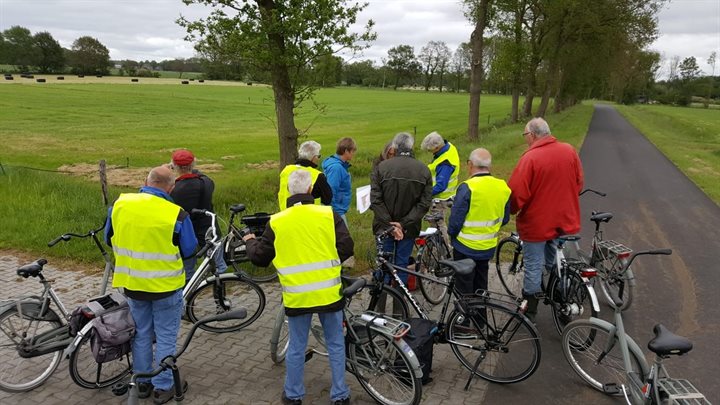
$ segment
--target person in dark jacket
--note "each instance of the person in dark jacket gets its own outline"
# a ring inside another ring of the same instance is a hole
[[[345,351],[342,322],[345,302],[342,297],[341,262],[353,255],[354,244],[342,218],[331,207],[315,205],[311,194],[312,184],[311,172],[303,170],[296,170],[288,176],[288,189],[290,196],[287,201],[287,208],[273,215],[259,240],[252,233],[243,237],[247,244],[247,255],[255,265],[266,267],[272,261],[277,269],[282,290],[283,303],[288,320],[289,345],[286,357],[286,376],[282,398],[283,404],[301,404],[305,393],[303,379],[305,356],[312,316],[317,313],[322,324],[331,368],[332,380],[330,395],[333,404],[344,405],[349,403],[350,391],[345,381]]]
[[[190,150],[181,149],[174,152],[172,156],[172,166],[177,176],[175,180],[175,186],[170,195],[176,204],[180,205],[186,212],[191,213],[192,209],[202,209],[214,212],[212,201],[214,189],[214,182],[207,176],[195,168],[195,157]],[[205,235],[211,224],[211,218],[205,215],[197,214],[190,214],[195,234],[201,249],[205,244]],[[186,281],[190,279],[194,273],[198,258],[194,255],[183,260],[186,277]],[[222,255],[222,250],[218,250],[214,260],[218,271],[222,273],[226,271],[227,266]]]
[[[430,207],[432,192],[432,178],[428,167],[413,156],[414,139],[409,133],[399,133],[393,139],[393,147],[396,152],[395,156],[378,164],[371,182],[371,208],[374,212],[373,229],[374,234],[382,232],[390,227],[394,227],[393,238],[385,241],[384,249],[390,252],[395,252],[394,259],[394,264],[403,267],[407,267],[414,244],[414,239],[419,235],[422,224],[422,219]],[[408,273],[400,273],[401,280],[407,281]]]

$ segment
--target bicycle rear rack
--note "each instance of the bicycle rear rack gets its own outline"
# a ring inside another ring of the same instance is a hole
[[[354,317],[351,323],[366,326],[369,324],[370,329],[381,334],[398,339],[404,336],[410,330],[410,326],[408,323],[371,311],[366,311],[361,314]]]
[[[601,250],[604,256],[609,256],[609,255],[621,258],[627,258],[632,252],[632,250],[621,243],[617,242],[613,240],[603,240],[598,243],[598,246]]]
[[[658,381],[658,388],[670,396],[668,398],[670,404],[689,405],[710,405],[711,403],[693,386],[691,382],[685,379],[678,379],[666,378]]]

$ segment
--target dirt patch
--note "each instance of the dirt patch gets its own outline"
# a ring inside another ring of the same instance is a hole
[[[118,186],[138,187],[143,185],[148,173],[151,169],[150,167],[132,168],[111,165],[107,167],[107,178],[108,184]],[[98,166],[94,164],[78,163],[65,165],[58,168],[58,171],[75,176],[83,177],[92,181],[99,182]],[[224,165],[216,163],[210,163],[206,164],[200,164],[195,167],[202,172],[209,173],[218,172],[224,170]]]
[[[48,261],[48,266],[65,271],[71,271],[80,272],[86,275],[102,275],[104,268],[101,263],[95,264],[91,264],[66,258],[56,257],[46,257]],[[15,257],[20,265],[23,265],[31,263],[36,260],[47,255],[14,249],[0,249],[0,260],[11,260],[10,257]]]
[[[259,163],[250,163],[246,164],[246,167],[252,169],[266,169],[264,170],[273,169],[278,169],[280,164],[276,161],[270,160]]]

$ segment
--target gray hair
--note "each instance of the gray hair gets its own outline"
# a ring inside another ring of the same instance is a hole
[[[526,126],[527,131],[532,133],[538,137],[542,137],[551,134],[549,126],[547,122],[543,118],[534,118],[529,121]]]
[[[147,186],[162,188],[170,187],[175,184],[175,178],[172,171],[167,167],[161,166],[152,169],[149,173],[146,179]]]
[[[472,151],[469,157],[470,162],[472,163],[473,167],[480,168],[485,168],[489,169],[491,167],[492,159],[491,155],[489,151],[483,148],[479,148]]]
[[[314,141],[306,141],[301,144],[298,150],[298,157],[302,159],[310,160],[314,157],[320,155],[321,145]]]
[[[414,139],[412,135],[406,132],[402,132],[395,135],[392,142],[393,147],[395,148],[398,154],[404,152],[412,152],[414,144]]]
[[[433,131],[424,138],[421,144],[421,148],[424,150],[432,151],[436,148],[444,146],[444,141],[441,135],[437,131]]]
[[[288,190],[290,195],[302,194],[306,194],[310,188],[312,184],[312,180],[310,172],[302,169],[294,170],[289,176],[288,181]]]

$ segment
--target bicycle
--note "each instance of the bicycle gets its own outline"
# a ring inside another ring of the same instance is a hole
[[[159,363],[158,367],[150,372],[133,374],[128,385],[129,392],[127,404],[132,405],[137,405],[139,402],[138,378],[151,378],[158,375],[168,369],[172,370],[174,384],[175,394],[174,398],[177,403],[184,399],[184,394],[179,369],[176,364],[177,360],[187,349],[197,329],[202,327],[210,323],[217,323],[227,321],[244,319],[247,315],[247,311],[243,308],[239,308],[198,320],[192,327],[179,350],[174,354],[163,358]]]
[[[653,330],[655,337],[648,343],[648,347],[656,356],[652,366],[648,367],[644,354],[636,342],[626,334],[622,316],[623,308],[623,299],[613,294],[611,306],[614,310],[614,323],[593,317],[587,320],[575,320],[567,326],[562,335],[563,353],[574,371],[593,388],[608,395],[623,395],[628,404],[711,404],[688,380],[670,378],[662,361],[673,355],[682,355],[692,350],[692,343],[687,339],[674,334],[661,324],[656,324]],[[668,255],[673,252],[669,249],[661,249],[634,253],[624,266],[628,267],[638,255]],[[584,338],[592,333],[595,337],[591,342]]]
[[[111,385],[125,377],[132,369],[129,354],[115,361],[101,364],[94,361],[90,346],[90,333],[95,317],[76,336],[72,336],[68,323],[70,315],[52,287],[52,281],[45,278],[42,272],[47,260],[39,259],[32,263],[21,267],[16,272],[18,276],[38,278],[43,287],[43,291],[40,296],[28,296],[4,303],[0,310],[0,389],[12,392],[24,392],[36,388],[49,378],[59,365],[63,354],[69,358],[69,372],[74,382],[83,388],[103,388]],[[103,308],[108,309],[118,304],[121,298],[110,294],[93,299],[106,303]],[[61,315],[50,307],[53,302]]]
[[[434,199],[430,212],[423,218],[433,226],[420,233],[419,237],[415,239],[415,245],[417,249],[416,269],[422,273],[430,275],[443,281],[447,281],[447,277],[438,277],[436,273],[440,270],[439,262],[443,260],[451,259],[452,253],[452,248],[446,233],[447,228],[444,224],[444,213],[438,211],[435,207],[441,203],[445,203],[448,207],[452,205],[452,199],[448,200],[440,200]],[[422,294],[426,300],[434,305],[441,303],[447,292],[446,286],[433,282],[428,279],[419,278],[418,283]]]
[[[474,262],[469,259],[456,261],[444,260],[440,262],[440,269],[437,273],[438,277],[447,278],[447,281],[389,263],[382,249],[382,241],[392,230],[390,229],[375,236],[378,249],[377,262],[379,273],[390,276],[398,286],[398,290],[403,299],[402,306],[410,303],[416,313],[423,319],[429,319],[427,312],[420,306],[398,275],[399,270],[442,285],[452,294],[446,294],[437,323],[438,327],[435,343],[447,343],[462,365],[471,372],[465,389],[468,389],[472,378],[476,376],[492,382],[505,384],[523,381],[533,374],[538,368],[541,356],[541,349],[536,328],[524,315],[527,305],[526,301],[516,297],[485,291],[464,295],[455,290],[455,274],[470,274],[474,269]],[[370,309],[375,306],[379,296],[371,289]],[[453,309],[448,315],[448,309],[453,300]]]
[[[248,277],[244,272],[236,270],[231,273],[219,273],[215,265],[215,256],[222,253],[230,234],[221,239],[217,232],[217,216],[212,212],[205,210],[193,209],[191,213],[211,216],[211,225],[206,234],[206,244],[196,255],[205,257],[183,290],[183,298],[186,304],[185,312],[188,319],[194,323],[208,316],[230,311],[236,306],[241,304],[251,316],[242,319],[228,318],[223,321],[205,322],[200,325],[202,329],[213,332],[222,333],[237,331],[255,322],[260,316],[265,308],[266,298],[263,289]],[[244,205],[239,204],[230,209],[234,213],[245,209]]]
[[[365,391],[378,403],[403,405],[418,404],[421,398],[422,386],[421,382],[422,372],[417,358],[403,338],[410,329],[410,325],[394,318],[371,311],[355,312],[352,302],[354,298],[366,285],[366,279],[354,279],[343,276],[343,284],[347,286],[341,291],[347,302],[343,311],[343,323],[345,327],[346,357],[346,369],[354,375]],[[278,352],[278,342],[283,341],[282,356],[276,363],[281,362],[287,349],[287,318],[283,307],[277,314],[271,340],[271,352]],[[324,333],[320,325],[316,323],[309,328],[316,340],[321,346],[325,346]],[[306,362],[315,354],[328,355],[322,351],[314,349],[306,353]]]
[[[562,334],[563,329],[568,323],[584,315],[596,316],[599,311],[599,306],[592,282],[593,278],[597,276],[597,270],[587,265],[584,261],[565,257],[564,252],[565,244],[569,242],[576,244],[580,237],[571,235],[558,237],[555,244],[556,256],[555,264],[549,274],[548,281],[542,280],[543,303],[552,307],[552,315],[554,324],[558,334]],[[500,281],[507,293],[518,298],[522,297],[523,282],[525,269],[522,254],[522,243],[517,233],[512,232],[510,236],[500,241],[496,253],[496,268]],[[510,263],[506,261],[508,256],[512,257]]]
[[[235,219],[237,215],[245,210],[245,206],[241,204],[237,204],[230,207],[231,214],[227,230],[227,239],[224,246],[224,253],[226,262],[234,267],[237,273],[241,271],[247,275],[250,279],[256,282],[267,282],[276,280],[278,276],[275,267],[271,264],[267,267],[260,267],[253,265],[246,253],[246,247],[241,235],[241,230],[235,223]],[[265,226],[270,219],[270,215],[266,213],[256,213],[252,215],[245,215],[240,218],[240,222],[253,233],[259,236],[263,233]],[[242,268],[237,267],[242,264]]]

